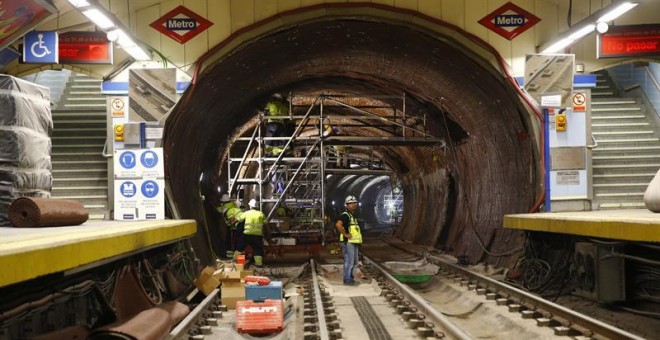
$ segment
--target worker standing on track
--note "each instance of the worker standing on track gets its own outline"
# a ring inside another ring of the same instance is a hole
[[[251,246],[253,253],[253,260],[248,261],[246,264],[246,269],[252,261],[256,267],[263,267],[263,253],[264,255],[263,239],[264,227],[266,218],[263,212],[258,209],[258,204],[255,199],[251,199],[248,204],[251,209],[241,214],[239,220],[244,222],[243,236],[238,238],[240,239],[233,257],[235,259],[240,255],[244,253],[246,246]]]
[[[225,256],[228,258],[232,258],[235,249],[236,249],[238,229],[240,223],[239,218],[242,211],[236,204],[230,200],[230,196],[227,194],[223,194],[220,200],[220,205],[216,209],[223,217],[227,230],[225,246],[226,251]]]
[[[341,214],[335,225],[340,234],[339,237],[340,245],[344,256],[343,273],[343,281],[344,285],[356,285],[360,284],[354,280],[354,271],[358,264],[359,246],[362,242],[362,237],[360,227],[356,218],[354,215],[357,209],[358,202],[355,196],[350,195],[345,198],[346,211]]]

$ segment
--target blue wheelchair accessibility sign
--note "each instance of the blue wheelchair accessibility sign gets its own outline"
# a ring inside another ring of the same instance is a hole
[[[59,63],[58,38],[58,34],[54,31],[33,31],[28,33],[24,36],[23,55],[23,62],[28,63]]]

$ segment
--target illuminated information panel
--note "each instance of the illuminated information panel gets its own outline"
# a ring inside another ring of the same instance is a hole
[[[607,32],[602,34],[598,35],[598,39],[597,58],[625,57],[640,56],[660,56],[660,24],[652,24],[650,25],[639,25],[611,26]]]

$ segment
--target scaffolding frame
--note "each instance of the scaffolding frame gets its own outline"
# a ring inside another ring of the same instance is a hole
[[[362,175],[385,174],[392,175],[392,170],[384,169],[382,163],[378,167],[373,166],[376,162],[372,157],[359,159],[368,165],[368,169],[360,168],[326,168],[327,155],[343,156],[336,149],[329,153],[326,147],[364,145],[368,146],[387,145],[420,146],[426,145],[445,144],[444,140],[435,137],[417,128],[417,123],[407,125],[406,104],[406,96],[385,96],[381,95],[367,96],[320,94],[311,102],[304,115],[292,115],[294,96],[290,96],[289,114],[280,116],[267,116],[268,120],[282,119],[298,122],[292,135],[287,137],[266,137],[262,136],[266,120],[264,113],[260,113],[258,121],[250,137],[238,137],[231,140],[227,159],[228,193],[232,195],[245,185],[256,185],[255,194],[262,212],[265,204],[273,204],[266,214],[267,222],[275,222],[273,215],[280,206],[300,208],[303,214],[309,212],[310,231],[321,232],[322,244],[325,244],[326,174],[353,174]],[[336,118],[353,122],[349,127],[393,127],[393,131],[400,129],[401,133],[385,137],[343,136],[324,136],[327,120]],[[345,102],[347,98],[392,99],[400,99],[402,103],[399,116],[395,106],[355,106]],[[266,141],[286,141],[282,151],[275,157],[264,154]],[[272,178],[285,179],[286,183],[281,191],[264,197],[263,187],[269,183],[277,187],[277,182]],[[333,114],[326,104],[330,104],[348,110],[352,115]],[[247,142],[242,157],[232,157],[231,151],[238,145]],[[392,109],[392,115],[382,115],[368,111],[368,109]],[[291,157],[295,147],[304,151],[304,156]],[[423,115],[422,128],[426,131],[426,115]],[[358,159],[349,153],[348,162]],[[255,177],[246,177],[250,172],[256,172]],[[301,216],[301,211],[294,211],[294,216]]]

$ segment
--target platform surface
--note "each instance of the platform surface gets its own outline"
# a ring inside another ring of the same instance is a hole
[[[0,287],[45,275],[71,269],[106,259],[127,254],[138,250],[169,243],[194,235],[196,231],[196,222],[192,220],[125,221],[89,221],[79,226],[42,228],[20,228],[0,227]]]
[[[568,212],[524,214],[505,215],[503,223],[505,228],[569,234],[585,236],[598,237],[620,240],[651,242],[660,242],[660,213],[654,213],[645,209],[631,209],[627,210],[612,210]]]

